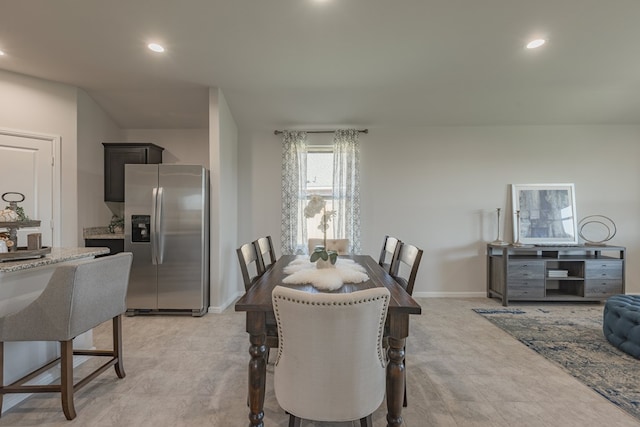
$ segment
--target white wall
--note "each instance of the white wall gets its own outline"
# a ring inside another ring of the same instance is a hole
[[[210,88],[209,128],[209,158],[211,187],[210,256],[211,300],[210,307],[211,311],[218,312],[230,305],[236,298],[244,293],[244,288],[240,283],[236,256],[235,251],[238,245],[238,154],[238,129],[222,91],[216,88]]]
[[[362,159],[362,252],[377,256],[384,234],[391,234],[422,247],[425,251],[415,290],[416,295],[483,295],[485,287],[485,243],[496,238],[495,207],[502,207],[509,213],[509,183],[574,182],[576,187],[578,217],[601,213],[615,220],[619,232],[611,243],[627,247],[627,293],[640,293],[639,241],[640,193],[640,126],[542,126],[496,127],[469,127],[370,128],[369,135],[361,135]],[[145,140],[166,147],[171,162],[203,164],[202,159],[208,157],[211,174],[211,307],[222,309],[243,291],[234,252],[239,243],[264,235],[272,235],[278,253],[280,245],[280,137],[273,135],[273,129],[243,130],[238,141],[238,130],[222,92],[215,88],[210,90],[210,130],[124,130],[119,134],[116,126],[84,92],[73,87],[0,70],[0,127],[61,136],[61,245],[78,246],[82,224],[89,226],[103,225],[110,214],[104,210],[102,180],[95,171],[102,170],[102,142],[110,139]],[[502,236],[508,240],[512,235],[510,228]]]
[[[241,292],[234,255],[237,242],[237,127],[221,91],[212,88],[211,107],[212,129],[119,129],[115,123],[83,90],[66,85],[12,73],[0,71],[0,128],[61,136],[61,192],[62,218],[60,227],[61,245],[70,247],[83,246],[82,227],[107,226],[112,212],[103,200],[103,142],[152,142],[164,148],[163,158],[165,163],[201,164],[212,171],[212,204],[211,267],[212,305],[222,310],[231,303]]]
[[[82,90],[78,90],[77,108],[78,126],[78,146],[77,150],[78,160],[78,201],[77,246],[84,246],[82,231],[84,227],[106,226],[111,218],[112,212],[104,201],[104,151],[103,142],[121,140],[121,129],[115,123],[93,99]]]
[[[509,183],[575,183],[578,217],[596,214],[606,215],[616,222],[618,233],[610,243],[627,247],[626,279],[628,293],[640,293],[640,266],[636,261],[640,255],[640,126],[532,126],[500,127],[471,127],[370,128],[369,135],[361,134],[361,157],[362,251],[377,258],[384,234],[390,234],[425,249],[414,293],[418,296],[484,296],[486,283],[485,246],[497,236],[495,209],[499,207],[510,213]],[[259,235],[272,234],[278,252],[280,245],[280,196],[281,140],[270,128],[242,133],[240,142],[239,211],[239,241],[249,241]],[[502,239],[512,239],[511,222],[503,230]],[[321,136],[310,135],[310,143]]]
[[[61,202],[62,213],[59,226],[61,246],[73,247],[77,246],[78,236],[77,225],[78,221],[77,174],[77,109],[76,111],[78,89],[67,85],[52,82],[0,70],[0,127],[9,129],[60,136],[61,156],[62,165],[61,172]]]
[[[209,129],[124,129],[122,132],[122,142],[149,142],[155,144],[164,148],[163,155],[163,163],[176,163],[200,165],[209,168]]]

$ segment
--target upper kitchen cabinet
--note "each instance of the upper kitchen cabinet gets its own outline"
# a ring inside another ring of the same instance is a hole
[[[104,202],[124,202],[124,164],[155,164],[162,163],[162,158],[163,148],[151,143],[103,143],[104,149]]]

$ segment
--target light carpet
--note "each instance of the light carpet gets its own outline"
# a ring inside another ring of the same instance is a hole
[[[603,306],[589,306],[577,305],[570,308],[564,306],[539,308],[534,307],[495,309],[473,309],[479,314],[546,358],[559,364],[573,376],[609,400],[640,420],[640,362],[609,344],[602,332],[602,314]]]

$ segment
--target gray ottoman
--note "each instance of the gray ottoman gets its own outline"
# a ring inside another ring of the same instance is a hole
[[[603,332],[608,341],[616,347],[640,360],[640,295],[616,295],[607,299],[604,307],[603,326]]]

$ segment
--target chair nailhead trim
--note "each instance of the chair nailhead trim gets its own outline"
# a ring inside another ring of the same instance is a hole
[[[281,327],[280,315],[277,304],[277,300],[281,300],[293,302],[299,304],[318,306],[343,306],[360,304],[375,301],[382,299],[386,300],[385,307],[386,307],[381,316],[378,327],[378,357],[383,367],[386,366],[386,359],[382,345],[382,341],[384,333],[384,327],[387,314],[389,295],[384,295],[376,297],[365,298],[354,301],[349,301],[345,303],[339,302],[324,302],[304,301],[297,299],[276,295],[276,303],[274,306],[274,314],[277,320],[279,340],[277,357],[275,363],[277,365],[284,350],[285,342]]]

